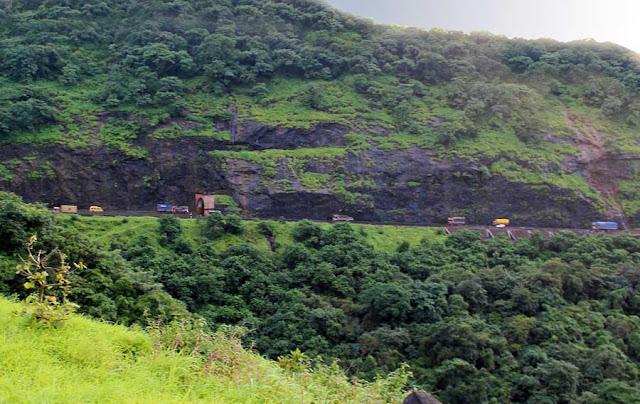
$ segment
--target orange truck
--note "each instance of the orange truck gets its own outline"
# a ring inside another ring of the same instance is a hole
[[[495,226],[502,226],[500,227],[508,226],[510,223],[510,219],[498,218],[499,219],[494,219],[492,223]]]

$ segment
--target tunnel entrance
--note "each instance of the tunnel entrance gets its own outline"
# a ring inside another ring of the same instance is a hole
[[[211,195],[205,192],[200,193],[195,193],[195,211],[196,215],[202,215],[206,216],[210,211],[215,209],[215,195]]]
[[[195,211],[196,215],[204,215],[204,201],[202,198],[198,198],[196,202],[196,207]]]

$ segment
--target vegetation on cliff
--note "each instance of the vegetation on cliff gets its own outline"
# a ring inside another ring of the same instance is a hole
[[[242,0],[142,1],[98,0],[53,1],[19,0],[0,3],[0,83],[5,91],[0,96],[0,139],[2,143],[55,144],[86,148],[106,147],[132,158],[149,159],[147,141],[193,136],[216,138],[230,150],[210,156],[224,163],[227,159],[257,162],[264,168],[264,192],[287,192],[293,188],[282,185],[282,173],[273,167],[286,168],[296,161],[295,178],[325,175],[323,182],[299,181],[303,189],[343,195],[346,205],[367,205],[372,188],[357,186],[361,180],[339,170],[342,154],[371,149],[394,150],[418,147],[437,160],[463,159],[481,167],[488,176],[502,176],[514,182],[567,189],[605,215],[638,214],[637,190],[629,184],[631,171],[600,165],[601,177],[593,177],[588,165],[611,156],[638,156],[637,131],[640,120],[640,70],[635,55],[620,46],[581,41],[566,44],[548,40],[512,40],[488,34],[413,29],[378,25],[340,12],[315,1]],[[351,135],[327,150],[314,150],[304,145],[292,156],[282,151],[263,154],[232,146],[247,121],[271,127],[310,129],[321,123],[342,124]],[[45,154],[34,154],[0,161],[0,180],[8,190],[16,177],[55,178],[55,169]],[[322,172],[313,164],[325,156],[340,161]],[[37,165],[26,159],[39,157]]]
[[[147,324],[146,319],[204,319],[211,330],[224,330],[227,325],[248,327],[251,331],[243,337],[244,344],[271,358],[290,358],[279,363],[286,368],[301,350],[313,365],[318,354],[329,364],[336,358],[350,376],[370,380],[409,364],[412,375],[409,384],[431,390],[443,403],[634,403],[640,393],[639,375],[640,301],[640,240],[630,235],[587,237],[562,232],[549,240],[536,233],[531,239],[513,242],[501,237],[483,243],[474,232],[462,231],[447,237],[427,231],[422,242],[389,238],[386,245],[380,240],[389,229],[344,224],[324,226],[304,221],[294,225],[269,222],[241,222],[232,217],[202,221],[179,221],[172,217],[158,219],[78,219],[63,214],[54,218],[41,207],[23,204],[17,197],[4,193],[0,198],[0,229],[6,229],[1,243],[2,293],[24,296],[26,292],[13,267],[29,235],[37,232],[39,245],[46,250],[58,246],[70,262],[84,262],[88,269],[73,274],[74,289],[71,298],[87,315],[124,324]],[[275,253],[258,236],[272,237]]]

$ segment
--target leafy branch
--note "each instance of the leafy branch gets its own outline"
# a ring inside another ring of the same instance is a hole
[[[23,284],[25,289],[34,291],[28,300],[36,303],[39,307],[35,314],[37,318],[61,320],[64,316],[52,316],[51,309],[61,306],[56,297],[57,292],[61,293],[63,311],[69,311],[77,306],[68,301],[68,297],[71,293],[72,286],[69,278],[75,271],[87,269],[83,263],[75,263],[71,265],[66,262],[66,256],[57,248],[48,253],[41,250],[35,251],[34,246],[37,240],[37,235],[32,235],[26,245],[27,253],[27,258],[20,257],[22,264],[16,265],[16,274],[26,277],[27,281]],[[49,265],[55,257],[57,265]]]

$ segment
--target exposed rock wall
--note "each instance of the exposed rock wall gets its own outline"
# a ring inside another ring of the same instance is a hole
[[[145,137],[138,144],[148,150],[148,158],[129,157],[125,153],[100,146],[79,149],[56,145],[36,147],[21,145],[0,145],[0,161],[20,160],[11,177],[0,181],[0,189],[16,192],[30,202],[61,203],[82,205],[100,204],[107,209],[130,210],[152,210],[156,203],[191,205],[195,190],[215,190],[228,192],[250,216],[325,219],[338,212],[353,215],[357,220],[420,223],[442,223],[449,215],[465,215],[471,223],[484,224],[497,217],[510,217],[515,225],[584,227],[592,220],[606,218],[593,201],[573,191],[554,186],[513,183],[504,178],[488,174],[482,163],[463,160],[438,160],[422,149],[380,150],[373,147],[332,159],[310,158],[303,164],[302,170],[332,178],[327,184],[310,188],[300,178],[301,167],[294,169],[283,160],[268,174],[260,163],[233,158],[212,158],[208,152],[243,146],[249,150],[307,148],[344,145],[344,136],[350,132],[349,128],[335,124],[323,124],[311,129],[268,128],[250,120],[238,124],[233,142],[196,137],[162,140]],[[336,184],[335,177],[344,178],[343,184]]]

